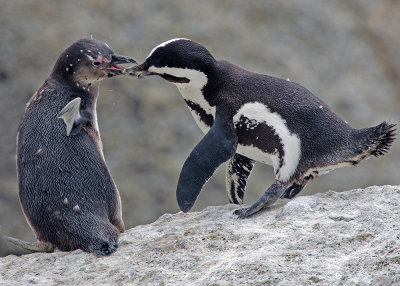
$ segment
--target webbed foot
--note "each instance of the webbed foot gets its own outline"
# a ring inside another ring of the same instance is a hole
[[[290,199],[294,198],[297,194],[299,194],[304,187],[305,187],[306,183],[306,181],[304,184],[300,184],[294,183],[286,189],[284,193],[279,197],[281,198],[285,198]]]
[[[261,198],[257,200],[254,204],[247,208],[241,208],[235,211],[234,212],[233,214],[238,216],[239,219],[247,218],[255,214],[260,211],[264,208],[273,204],[285,191],[288,187],[289,186],[285,185],[278,181],[275,181],[266,191],[262,196]]]

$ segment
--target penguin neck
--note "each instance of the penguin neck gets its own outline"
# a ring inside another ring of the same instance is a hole
[[[100,77],[94,77],[84,69],[78,68],[72,64],[67,65],[64,61],[59,59],[54,68],[50,76],[53,79],[64,86],[68,86],[72,92],[81,94],[78,97],[87,98],[91,98],[89,97],[97,98],[99,91],[99,83],[104,78]]]
[[[99,94],[99,81],[95,82],[91,82],[84,80],[77,79],[73,79],[72,83],[76,89],[80,91],[81,92],[83,96],[91,98],[94,98],[96,101]]]
[[[97,115],[97,101],[99,94],[99,82],[93,83],[90,85],[84,82],[80,81],[76,81],[73,86],[74,88],[74,95],[81,97],[81,110],[85,110],[90,116],[90,122],[92,126],[96,133],[95,140],[96,140],[103,158],[104,160],[104,156],[102,150],[102,143],[100,137],[100,132],[98,124]]]
[[[183,98],[189,107],[194,104],[200,107],[209,114],[214,115],[215,111],[214,112],[215,107],[213,107],[209,101],[205,98],[203,91],[204,87],[207,85],[208,79],[205,74],[199,72],[196,76],[196,80],[193,80],[193,77],[191,78],[189,83],[175,83]]]
[[[187,83],[175,83],[182,96],[185,101],[195,120],[200,129],[206,134],[212,125],[214,120],[216,108],[205,96],[204,91],[204,87],[208,85],[209,80],[206,74],[197,71],[196,76],[188,77],[191,81]]]
[[[177,87],[185,101],[189,101],[198,104],[206,109],[204,110],[209,110],[216,105],[216,101],[212,93],[208,92],[210,89],[215,91],[219,84],[215,80],[216,78],[214,74],[206,73],[199,71],[195,70],[191,70],[189,75],[184,76],[191,80],[187,83],[174,83]]]
[[[86,111],[91,114],[95,119],[96,115],[96,107],[97,99],[99,95],[99,83],[101,82],[96,82],[89,85],[88,83],[76,80],[69,78],[62,77],[52,74],[46,82],[51,85],[56,89],[62,91],[62,92],[57,93],[60,101],[64,104],[70,101],[75,98],[80,97],[81,99],[81,109]]]
[[[74,82],[74,90],[78,93],[81,98],[82,102],[81,104],[81,108],[92,114],[94,121],[95,128],[98,130],[97,123],[97,118],[96,107],[97,101],[99,94],[99,82],[89,85],[81,82],[76,81],[78,82]]]
[[[91,80],[93,81],[72,76],[66,76],[65,74],[53,73],[50,75],[50,79],[52,79],[58,83],[64,86],[68,86],[70,91],[75,93],[79,93],[79,97],[87,98],[92,97],[97,99],[99,92],[99,86],[100,80]]]

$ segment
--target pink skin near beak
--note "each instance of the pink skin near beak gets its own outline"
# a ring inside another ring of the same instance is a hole
[[[101,64],[106,63],[110,63],[111,61],[111,60],[103,56],[100,56],[94,61],[99,63]],[[124,67],[121,66],[117,64],[113,64],[115,65],[108,65],[104,68],[106,69],[123,70],[124,70]]]

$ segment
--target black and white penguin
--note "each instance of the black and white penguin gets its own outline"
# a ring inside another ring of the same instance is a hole
[[[228,160],[227,169],[227,191],[230,202],[242,203],[247,179],[256,161],[272,165],[274,169],[275,181],[258,201],[248,208],[240,209],[234,212],[241,218],[248,217],[276,201],[279,197],[292,198],[300,192],[309,180],[336,168],[356,165],[362,160],[372,155],[377,156],[384,154],[389,148],[394,139],[395,125],[384,122],[377,126],[358,130],[350,127],[348,123],[335,114],[325,103],[299,84],[286,80],[247,71],[226,61],[217,61],[205,47],[188,39],[181,38],[169,40],[155,47],[141,65],[127,69],[127,73],[141,77],[151,75],[158,75],[176,85],[188,106],[198,126],[206,134],[190,154],[183,166],[177,186],[177,198],[180,208],[185,212],[190,210],[203,186],[219,165]]]
[[[79,249],[99,255],[107,255],[116,250],[119,234],[124,231],[120,195],[105,163],[97,120],[96,104],[99,93],[99,84],[101,80],[123,73],[124,68],[118,64],[136,62],[133,58],[116,55],[105,43],[91,39],[81,39],[71,45],[59,57],[49,77],[29,101],[17,136],[17,166],[20,202],[26,218],[37,238],[38,243],[28,243],[17,239],[9,238],[7,239],[20,247],[35,251],[51,251],[55,248],[65,251]]]

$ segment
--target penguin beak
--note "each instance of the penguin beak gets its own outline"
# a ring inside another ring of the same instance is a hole
[[[125,73],[125,69],[124,67],[119,65],[120,64],[133,63],[137,64],[136,60],[135,59],[131,57],[113,54],[109,63],[105,68],[106,72],[108,73],[108,77],[111,77],[116,75],[120,75]]]
[[[111,64],[116,64],[133,63],[138,64],[136,60],[134,58],[126,56],[112,54]]]
[[[140,65],[126,68],[124,73],[132,76],[136,76],[139,78],[141,78],[152,75],[157,75],[173,83],[189,83],[190,81],[188,78],[184,77],[177,77],[169,74],[163,73],[159,73],[154,71],[149,68],[149,63],[145,62]]]
[[[161,75],[148,69],[148,64],[145,62],[141,64],[136,66],[129,67],[125,69],[125,73],[132,76],[137,76],[138,78],[142,78],[146,76],[153,75]]]

